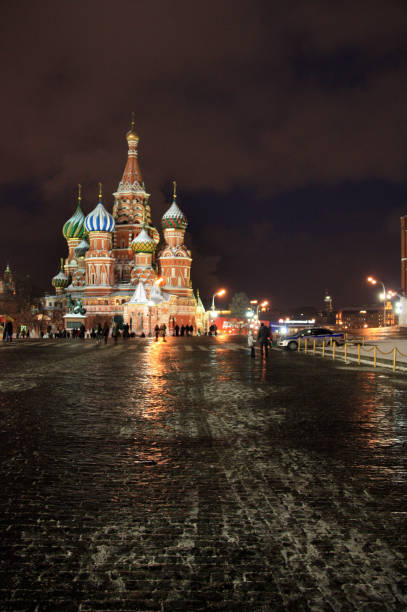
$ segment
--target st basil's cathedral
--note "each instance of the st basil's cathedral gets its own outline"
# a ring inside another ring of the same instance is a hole
[[[175,181],[172,202],[162,218],[163,241],[158,230],[153,226],[149,201],[150,195],[146,192],[138,161],[138,149],[139,137],[135,132],[134,116],[131,127],[126,136],[128,147],[127,162],[117,190],[114,195],[113,213],[108,212],[103,204],[102,187],[100,183],[97,206],[86,216],[82,208],[82,197],[80,185],[76,210],[63,226],[62,233],[67,242],[68,256],[61,260],[61,270],[51,281],[57,295],[45,297],[45,309],[50,314],[56,309],[63,309],[65,328],[79,327],[82,322],[88,330],[104,322],[111,324],[114,320],[120,324],[128,324],[131,332],[150,335],[156,324],[165,324],[170,331],[177,325],[192,325],[195,329],[204,330],[206,318],[204,308],[198,293],[194,295],[190,276],[192,259],[190,251],[183,242],[188,221],[178,205]]]

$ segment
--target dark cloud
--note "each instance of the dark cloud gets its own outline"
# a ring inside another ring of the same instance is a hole
[[[294,300],[316,302],[325,287],[324,278],[332,278],[339,300],[362,299],[359,274],[351,263],[357,259],[373,273],[398,278],[398,216],[405,202],[407,81],[406,11],[403,1],[317,2],[208,1],[114,2],[84,0],[69,2],[16,2],[3,5],[0,16],[0,62],[3,78],[0,154],[1,213],[0,264],[8,259],[26,268],[45,286],[65,248],[60,228],[74,208],[76,183],[84,183],[85,206],[89,209],[95,205],[97,182],[103,180],[106,195],[115,191],[124,166],[126,151],[124,138],[131,110],[135,111],[140,137],[140,160],[157,225],[168,201],[171,178],[178,178],[181,204],[190,220],[195,282],[209,293],[217,282],[254,293],[260,292],[270,273],[272,293],[286,306]],[[306,278],[298,272],[299,261],[314,273]],[[332,227],[328,244],[325,235],[326,226]],[[375,194],[367,185],[382,185]],[[365,249],[367,262],[357,254]]]

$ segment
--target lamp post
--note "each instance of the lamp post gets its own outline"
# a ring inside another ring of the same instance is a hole
[[[251,299],[250,304],[256,305],[256,315],[257,323],[259,320],[259,312],[260,308],[262,308],[268,305],[270,303],[266,300],[264,300],[260,305],[258,300],[252,300]]]
[[[368,282],[372,285],[377,285],[375,284],[380,283],[382,287],[383,291],[383,325],[385,328],[386,324],[386,291],[384,283],[382,281],[378,280],[371,276],[370,275],[367,279],[367,283]]]
[[[221,289],[219,290],[213,294],[212,299],[211,311],[215,311],[215,297],[223,297],[221,296],[225,295],[226,291],[225,289]]]

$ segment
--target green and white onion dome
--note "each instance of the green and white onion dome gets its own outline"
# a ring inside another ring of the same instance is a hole
[[[61,259],[61,269],[59,273],[52,278],[52,283],[53,287],[58,288],[66,288],[69,284],[69,279],[65,274],[63,271],[63,259]]]
[[[154,253],[156,247],[156,243],[153,238],[151,238],[147,232],[144,227],[143,227],[140,233],[132,240],[131,245],[132,250],[137,253]]]
[[[87,232],[84,225],[85,217],[79,202],[75,212],[69,220],[65,223],[63,227],[62,232],[64,236],[67,240],[76,238],[77,240],[86,236]]]
[[[78,245],[74,250],[75,256],[78,257],[84,257],[85,254],[89,248],[89,244],[85,238],[84,238]]]
[[[174,198],[170,207],[162,217],[162,225],[163,229],[172,228],[185,230],[187,226],[187,220],[185,216],[178,206]]]
[[[85,221],[85,227],[88,232],[94,231],[105,232],[113,232],[115,228],[115,221],[112,215],[106,210],[101,201],[99,202],[93,211],[86,216]]]

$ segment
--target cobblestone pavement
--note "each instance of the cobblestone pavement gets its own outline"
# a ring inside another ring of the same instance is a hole
[[[0,346],[1,470],[1,610],[115,610],[166,611],[231,610],[248,611],[289,610],[382,611],[407,609],[406,566],[406,490],[407,377],[364,368],[348,367],[310,356],[273,351],[267,360],[251,359],[242,339],[202,338],[169,338],[167,344],[141,339],[104,346],[88,341],[42,341]]]

